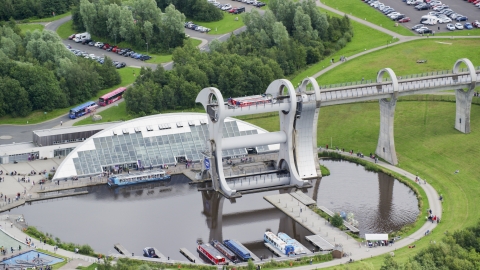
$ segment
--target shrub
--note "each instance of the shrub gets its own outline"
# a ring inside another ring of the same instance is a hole
[[[338,213],[334,213],[336,214],[332,217],[331,222],[332,225],[338,228],[342,226],[343,224],[343,219]]]

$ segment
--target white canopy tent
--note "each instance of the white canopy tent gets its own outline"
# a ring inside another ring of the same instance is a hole
[[[365,234],[365,239],[368,240],[388,240],[388,234]]]

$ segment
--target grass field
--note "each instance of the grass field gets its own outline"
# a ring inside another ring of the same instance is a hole
[[[63,39],[67,39],[70,35],[77,32],[73,29],[72,24],[72,20],[70,20],[62,24],[58,27],[56,31],[59,36]]]
[[[357,22],[350,20],[353,27],[354,34],[351,41],[345,47],[331,55],[327,57],[323,60],[318,63],[311,66],[302,72],[298,74],[291,80],[294,85],[298,83],[306,77],[311,76],[317,72],[330,65],[330,59],[333,58],[337,61],[341,55],[348,57],[357,53],[380,46],[384,45],[388,42],[394,41],[391,36],[379,31],[366,26]],[[325,13],[331,16],[338,16],[337,14],[324,11],[326,10],[321,9],[322,13],[326,12]]]
[[[412,36],[414,35],[411,31],[404,27],[400,25],[397,27],[395,27],[395,22],[390,19],[380,12],[374,8],[366,4],[362,1],[340,0],[321,0],[322,3],[343,12],[354,16],[360,18],[392,31],[405,36]]]
[[[477,162],[480,151],[480,106],[472,105],[471,118],[472,133],[468,134],[462,134],[454,129],[455,113],[455,104],[451,102],[434,102],[430,101],[422,102],[405,101],[397,103],[395,118],[395,144],[399,160],[399,167],[413,173],[418,173],[421,178],[427,179],[444,198],[442,221],[432,235],[416,242],[416,249],[401,248],[395,252],[395,259],[399,261],[405,261],[419,250],[428,246],[431,240],[439,241],[446,230],[452,232],[475,224],[480,219],[480,212],[474,210],[480,201],[478,179],[480,168]],[[379,108],[377,102],[370,102],[326,107],[321,109],[318,123],[317,138],[319,145],[329,144],[333,141],[333,146],[367,153],[375,151],[378,138],[379,122]],[[279,130],[277,115],[268,117],[247,118],[247,121],[271,131]],[[376,270],[383,262],[383,255],[364,261],[349,265],[350,269],[362,269],[368,266],[373,266]],[[459,170],[460,174],[454,174],[454,170]]]
[[[32,19],[28,21],[32,22],[51,22],[57,20],[58,20],[67,16],[71,15],[71,12],[67,12],[67,13],[62,14],[50,17],[48,17],[40,19]]]
[[[223,19],[219,21],[211,22],[204,22],[192,20],[190,20],[191,21],[198,25],[200,25],[211,29],[211,31],[207,34],[214,35],[225,34],[233,31],[243,26],[244,26],[243,19],[243,13],[241,14],[231,14],[227,12],[226,12]],[[235,18],[237,17],[239,18],[236,22]],[[187,21],[189,21],[189,20],[188,18]]]
[[[451,69],[457,60],[464,57],[468,57],[475,66],[480,66],[480,54],[470,53],[478,48],[479,41],[475,39],[423,39],[421,40],[408,42],[377,51],[347,62],[324,74],[317,78],[320,85],[330,84],[344,82],[361,81],[363,76],[366,80],[375,79],[378,71],[382,68],[388,67],[393,69],[397,76],[401,76],[418,73]],[[416,59],[426,59],[428,63],[420,64],[416,63]]]
[[[44,29],[44,25],[38,24],[17,24],[18,28],[19,26],[21,30],[21,33],[25,34],[28,31],[33,31],[38,30],[42,31]]]
[[[0,118],[0,125],[5,124],[12,124],[19,125],[30,124],[34,124],[50,120],[59,117],[59,116],[67,114],[71,107],[75,107],[77,105],[73,105],[67,108],[57,109],[52,111],[45,114],[43,111],[36,111],[32,112],[29,116],[13,118],[9,116],[5,116]],[[138,75],[139,73],[139,68],[126,67],[118,70],[122,79],[121,84],[106,89],[100,90],[96,96],[90,100],[98,100],[99,97],[121,86],[125,86],[133,83],[135,79],[134,72]]]

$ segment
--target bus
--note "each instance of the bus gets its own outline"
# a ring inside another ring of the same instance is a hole
[[[98,105],[93,101],[89,101],[70,110],[69,114],[69,118],[71,119],[75,119],[89,113],[95,109]]]
[[[117,89],[112,91],[112,92],[106,94],[99,98],[99,105],[101,106],[105,106],[114,102],[121,99],[123,94],[126,90],[126,88],[125,87],[121,87]]]

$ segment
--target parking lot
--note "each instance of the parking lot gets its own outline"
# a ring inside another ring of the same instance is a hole
[[[403,26],[409,29],[415,25],[419,24],[422,16],[427,15],[427,13],[434,10],[422,10],[420,11],[415,9],[415,5],[407,5],[406,2],[402,2],[402,0],[378,0],[382,3],[395,9],[395,11],[410,17],[411,21],[406,23],[399,23],[399,27]],[[473,22],[476,20],[480,20],[480,9],[474,6],[473,4],[463,0],[441,0],[442,3],[448,5],[450,9],[454,10],[455,12],[463,15],[468,17],[468,22]],[[435,33],[442,32],[449,32],[451,31],[446,29],[446,23],[442,24],[438,24],[431,26],[427,26],[431,29],[435,31]],[[466,36],[468,34],[467,30],[455,30],[458,31],[464,31]],[[457,23],[453,19],[451,23]],[[392,25],[396,22],[392,20]],[[382,12],[377,10],[380,14]],[[371,7],[371,8],[376,10],[375,8]],[[464,22],[460,22],[463,24]]]

